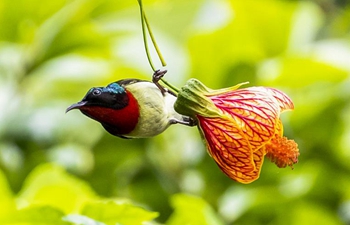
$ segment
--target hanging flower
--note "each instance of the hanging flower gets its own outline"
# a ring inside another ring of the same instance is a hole
[[[254,87],[238,89],[243,83],[230,88],[215,90],[209,89],[196,79],[191,79],[186,84],[179,92],[177,100],[174,107],[178,113],[196,118],[199,129],[206,143],[208,151],[211,156],[226,175],[235,180],[242,183],[249,183],[259,178],[260,173],[264,158],[266,156],[279,167],[293,166],[298,160],[299,152],[297,144],[292,140],[283,137],[283,126],[279,117],[282,112],[288,110],[292,110],[294,107],[293,103],[287,95],[280,91],[272,88],[260,87]]]

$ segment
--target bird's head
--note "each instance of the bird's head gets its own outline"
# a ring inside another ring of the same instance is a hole
[[[138,103],[130,91],[125,88],[129,84],[137,82],[137,80],[121,80],[123,81],[114,82],[104,87],[97,87],[91,88],[80,102],[73,104],[67,108],[66,112],[70,111],[74,109],[78,109],[85,115],[101,123],[105,129],[113,135],[120,136],[131,132],[136,126],[140,115]]]

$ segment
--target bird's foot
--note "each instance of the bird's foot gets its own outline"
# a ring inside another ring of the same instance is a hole
[[[192,127],[197,125],[197,121],[190,117],[185,116],[184,115],[182,119],[184,120],[172,119],[170,120],[170,124],[180,124]]]
[[[167,92],[168,92],[168,90],[159,84],[159,82],[164,76],[167,72],[167,70],[156,70],[153,75],[152,80],[152,81],[160,90],[163,95]]]

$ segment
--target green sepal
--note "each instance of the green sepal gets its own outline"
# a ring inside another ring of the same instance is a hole
[[[208,87],[209,93],[208,92],[207,96],[213,96],[223,94],[228,92],[233,91],[237,89],[241,86],[250,83],[248,82],[242,82],[244,83],[240,83],[234,86],[226,88],[216,90],[210,89]]]
[[[212,91],[208,88],[197,79],[189,79],[186,83],[180,90],[178,93],[177,99],[174,105],[175,111],[182,115],[186,115],[192,117],[199,115],[207,117],[216,117],[220,116],[220,112],[211,100],[206,96]]]
[[[227,92],[232,91],[238,89],[242,85],[248,82],[241,83],[232,87],[215,90],[211,89],[207,87],[202,83],[198,80],[192,78],[186,82],[186,84],[182,87],[178,93],[177,99],[174,105],[175,111],[182,115],[186,115],[192,117],[199,115],[212,118],[215,117],[223,117],[222,113],[215,105],[209,97],[209,96],[213,96],[223,94]]]

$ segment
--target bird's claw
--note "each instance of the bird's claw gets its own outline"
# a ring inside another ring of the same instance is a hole
[[[192,127],[197,125],[196,119],[195,121],[193,118],[185,116],[183,116],[182,119],[183,120],[173,119],[169,122],[172,124],[180,124]]]
[[[188,123],[187,125],[193,127],[191,126],[196,126],[197,125],[197,121],[194,119],[190,117],[183,117],[184,121]]]
[[[167,70],[156,70],[153,75],[152,80],[152,81],[160,90],[163,95],[168,91],[164,88],[164,87],[159,84],[159,82],[164,76],[167,72]]]
[[[167,70],[161,70],[159,69],[155,71],[153,75],[153,82],[157,82],[162,79],[167,72]]]

